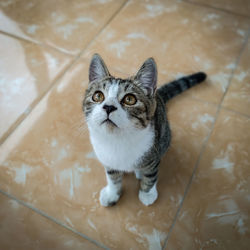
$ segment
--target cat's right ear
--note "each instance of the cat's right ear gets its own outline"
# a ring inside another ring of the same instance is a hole
[[[96,81],[96,80],[100,80],[108,76],[110,76],[110,74],[103,60],[99,54],[94,54],[91,60],[90,66],[89,69],[89,82]]]
[[[151,96],[155,93],[156,89],[157,81],[157,67],[154,59],[152,58],[148,58],[141,67],[135,77],[135,78],[138,82],[138,85],[143,89],[144,89],[147,95]]]

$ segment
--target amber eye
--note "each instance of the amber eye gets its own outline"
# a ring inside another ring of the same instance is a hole
[[[129,94],[125,95],[122,101],[124,104],[128,105],[132,105],[136,104],[137,100],[135,96],[132,94]]]
[[[104,94],[100,91],[96,91],[92,97],[92,99],[95,103],[96,102],[100,103],[104,101]]]

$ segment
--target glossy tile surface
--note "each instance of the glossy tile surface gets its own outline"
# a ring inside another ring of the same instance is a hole
[[[10,132],[9,130],[21,116],[25,117],[27,113],[29,113],[31,107],[45,92],[49,88],[56,77],[70,62],[73,58],[59,53],[51,49],[38,46],[34,44],[16,39],[0,34],[0,53],[1,57],[0,62],[0,115],[1,119],[0,124],[0,142],[2,137]]]
[[[247,115],[250,115],[250,39],[248,39],[248,41],[244,50],[241,56],[239,64],[235,73],[228,91],[225,97],[223,104],[224,107],[234,110]]]
[[[99,249],[142,249],[159,250],[164,246],[168,249],[247,249],[249,245],[250,226],[249,215],[250,179],[249,110],[249,42],[247,38],[250,22],[245,14],[235,14],[227,6],[234,10],[235,2],[223,0],[226,11],[220,11],[213,1],[208,2],[217,8],[179,0],[155,1],[121,1],[107,0],[85,1],[19,1],[9,0],[0,2],[0,190],[36,208],[32,210],[0,194],[0,249],[16,249],[17,244],[22,249]],[[159,197],[156,203],[149,207],[144,207],[138,198],[139,183],[133,175],[125,174],[123,196],[115,207],[103,208],[99,202],[99,192],[106,183],[104,170],[94,155],[81,109],[83,95],[87,86],[89,61],[94,52],[101,53],[112,74],[118,77],[126,77],[136,72],[147,57],[153,56],[158,63],[159,84],[201,70],[207,72],[208,78],[204,83],[180,95],[166,104],[173,137],[171,147],[161,161],[158,187]],[[245,2],[239,0],[236,10],[247,8]],[[43,217],[41,213],[48,215],[48,219]]]
[[[48,0],[40,1],[32,0],[26,1],[14,0],[0,1],[0,30],[19,36],[23,38],[37,42],[46,44],[56,48],[66,53],[75,54],[79,53],[98,33],[106,24],[113,14],[114,15],[122,5],[125,0],[98,0],[94,1],[90,0],[85,1],[77,0],[72,1],[62,0]]]
[[[204,4],[204,5],[213,7],[229,11],[233,13],[250,17],[250,1],[248,0],[236,0],[238,1],[232,0],[219,0],[221,1],[211,0],[208,1],[204,0],[188,0],[186,1],[200,4]]]
[[[22,250],[33,249],[42,249],[40,250],[49,249],[61,250],[74,249],[102,249],[95,245],[64,228],[58,225],[44,217],[34,212],[30,209],[22,205],[16,201],[0,194],[0,221],[1,219],[0,228],[0,249],[18,249]]]
[[[250,244],[250,220],[249,215],[250,199],[250,179],[249,175],[250,157],[250,134],[241,131],[250,131],[250,119],[231,112],[223,110],[218,119],[201,161],[190,190],[187,196],[167,245],[167,249],[243,249],[248,249]]]
[[[206,87],[198,87],[193,91],[188,94],[193,97],[203,100],[219,104],[228,84],[232,70],[235,66],[235,60],[242,46],[250,23],[250,19],[235,16],[212,9],[199,6],[179,1],[167,0],[169,1],[129,1],[121,12],[110,24],[107,28],[90,46],[84,56],[89,59],[95,51],[102,55],[109,65],[122,72],[128,72],[134,75],[145,59],[153,56],[158,64],[159,80],[161,84],[181,76],[199,71],[205,71],[209,76]]]

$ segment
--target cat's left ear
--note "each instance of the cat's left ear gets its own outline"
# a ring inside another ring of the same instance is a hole
[[[145,90],[147,95],[151,96],[155,93],[157,82],[157,67],[154,59],[152,58],[150,58],[146,60],[141,67],[135,77],[135,79],[138,83],[139,86]]]
[[[94,54],[91,60],[90,66],[89,69],[89,82],[96,81],[96,80],[100,80],[108,76],[110,76],[110,74],[103,60],[99,54]]]

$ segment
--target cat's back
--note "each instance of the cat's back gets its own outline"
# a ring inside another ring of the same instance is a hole
[[[155,138],[155,147],[157,147],[161,156],[165,153],[168,148],[170,144],[171,138],[171,133],[170,128],[167,117],[167,110],[165,102],[163,100],[160,95],[156,91],[156,102],[157,104],[155,113],[154,118]]]

